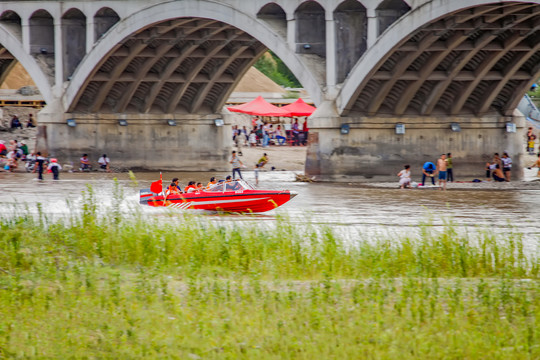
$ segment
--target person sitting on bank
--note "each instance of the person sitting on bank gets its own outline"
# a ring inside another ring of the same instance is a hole
[[[495,164],[495,168],[493,171],[492,178],[493,176],[494,181],[499,182],[503,182],[507,181],[505,180],[503,172],[501,168],[498,164]]]
[[[399,184],[401,189],[407,188],[411,188],[410,187],[411,178],[410,165],[405,165],[403,170],[402,170],[396,175],[400,177]]]
[[[17,158],[16,153],[12,151],[13,152],[8,153],[6,167],[5,169],[10,172],[13,172],[18,166],[18,162]]]
[[[28,128],[32,128],[36,127],[35,123],[34,125],[33,114],[29,114],[28,120],[26,126]]]
[[[91,165],[87,154],[83,154],[83,155],[80,159],[80,171],[90,171],[91,167]]]
[[[110,167],[110,160],[105,153],[98,160],[99,166],[100,164],[100,169],[104,170],[108,172],[111,172]]]
[[[11,129],[15,129],[20,128],[18,129],[23,129],[23,127],[17,115],[13,115],[10,126]]]
[[[434,174],[436,167],[434,163],[430,162],[426,162],[423,166],[422,171],[423,174],[422,179],[422,186],[424,186],[426,177],[431,177],[432,185],[435,185]]]
[[[179,179],[177,178],[173,178],[170,185],[168,187],[166,191],[166,194],[167,196],[172,195],[179,195],[183,192],[182,191],[179,186]]]

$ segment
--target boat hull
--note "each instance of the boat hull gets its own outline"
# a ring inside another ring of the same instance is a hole
[[[242,191],[210,192],[204,191],[164,197],[163,195],[151,196],[146,196],[143,201],[143,194],[141,191],[141,202],[153,207],[168,207],[180,209],[194,209],[214,211],[233,212],[254,213],[270,211],[284,204],[297,194],[287,191],[251,190],[244,190]]]

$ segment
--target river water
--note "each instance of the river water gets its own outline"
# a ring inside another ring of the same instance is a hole
[[[522,233],[527,242],[532,245],[540,243],[540,189],[520,190],[453,190],[444,192],[436,190],[400,190],[396,188],[377,188],[348,184],[312,183],[295,182],[293,172],[262,172],[260,176],[259,188],[296,190],[298,197],[276,210],[256,216],[242,215],[217,216],[202,212],[203,216],[219,221],[250,222],[273,222],[278,214],[285,214],[291,221],[300,225],[308,222],[327,225],[337,230],[370,235],[375,234],[418,235],[418,224],[427,224],[436,229],[451,221],[455,227],[463,231],[490,231],[501,234],[516,232]],[[38,202],[49,216],[61,216],[69,212],[66,199],[76,208],[82,197],[81,192],[86,189],[86,184],[91,184],[99,203],[110,204],[115,176],[124,193],[125,203],[122,211],[131,212],[136,206],[149,216],[159,216],[171,210],[149,208],[138,205],[138,192],[140,188],[148,188],[151,182],[159,179],[159,173],[136,173],[138,185],[134,185],[127,173],[113,174],[96,172],[92,173],[61,173],[61,180],[53,181],[48,173],[44,181],[36,181],[36,174],[18,173],[0,173],[0,217],[15,212],[36,212]],[[211,176],[224,177],[224,173],[213,174],[192,172],[180,173],[163,173],[164,185],[173,177],[179,177],[182,184],[192,180],[206,183]],[[243,175],[249,181],[253,181],[253,174],[248,172]]]

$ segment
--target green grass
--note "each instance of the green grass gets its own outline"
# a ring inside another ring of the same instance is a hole
[[[22,214],[0,220],[0,358],[69,358],[288,359],[416,359],[420,358],[475,359],[532,359],[540,357],[540,337],[538,322],[540,307],[539,256],[535,250],[526,250],[519,232],[502,238],[487,232],[458,235],[451,223],[435,233],[429,225],[420,226],[419,236],[412,238],[381,237],[376,239],[340,238],[329,228],[313,225],[299,227],[279,215],[274,223],[224,223],[202,217],[173,214],[168,217],[149,218],[135,210],[129,217],[120,212],[121,194],[117,187],[112,209],[99,209],[90,188],[84,193],[82,205],[66,219],[51,221],[41,210],[36,217]]]

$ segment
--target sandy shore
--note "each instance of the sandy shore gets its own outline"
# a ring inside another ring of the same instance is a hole
[[[276,171],[292,171],[304,174],[304,168],[307,146],[270,146],[265,148],[261,147],[241,147],[242,156],[238,156],[246,167],[246,170],[251,170],[265,152],[269,160],[263,169],[270,170],[274,167]]]

